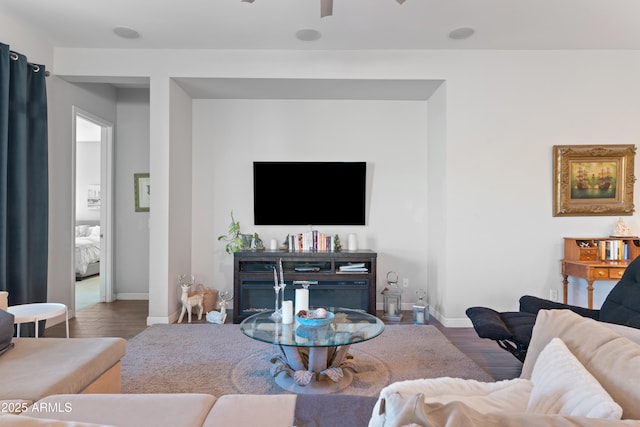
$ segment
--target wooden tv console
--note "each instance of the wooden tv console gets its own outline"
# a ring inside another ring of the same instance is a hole
[[[370,250],[330,252],[292,252],[263,250],[265,251],[247,251],[234,253],[234,282],[233,323],[239,323],[247,317],[261,311],[274,309],[275,299],[273,268],[282,261],[286,286],[284,299],[293,300],[295,293],[303,285],[292,283],[297,280],[315,282],[309,286],[309,302],[310,306],[341,307],[363,310],[375,316],[376,312],[376,270],[377,254]],[[367,271],[351,272],[342,272],[339,267],[355,263],[363,263]]]

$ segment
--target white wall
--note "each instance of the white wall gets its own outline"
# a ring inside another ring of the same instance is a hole
[[[562,236],[608,235],[618,217],[552,217],[552,146],[556,144],[635,144],[639,133],[640,87],[635,80],[640,68],[640,51],[382,51],[338,52],[248,51],[174,51],[57,49],[55,67],[60,74],[96,76],[151,76],[151,140],[159,149],[152,151],[150,164],[155,185],[169,193],[169,83],[170,77],[288,77],[295,78],[418,79],[447,81],[439,94],[439,113],[447,119],[431,137],[438,137],[437,160],[428,167],[441,168],[442,174],[431,172],[441,183],[430,191],[441,205],[428,216],[429,227],[445,240],[428,243],[431,252],[421,271],[430,281],[437,316],[447,325],[469,325],[463,310],[472,305],[489,305],[498,309],[515,309],[519,295],[529,293],[547,297],[550,289],[561,289]],[[199,111],[194,111],[194,160],[193,246],[210,236],[203,253],[193,253],[194,273],[224,281],[226,287],[231,276],[230,258],[214,240],[228,225],[228,211],[233,208],[245,230],[251,225],[250,208],[244,198],[236,199],[231,194],[244,194],[250,188],[248,175],[240,173],[225,177],[212,170],[213,182],[201,180],[199,159],[223,157],[229,162],[238,162],[233,146],[221,145],[221,136],[239,144],[251,144],[260,139],[266,145],[252,147],[262,156],[292,151],[291,158],[316,155],[305,149],[306,145],[288,147],[282,144],[297,134],[302,142],[319,130],[301,114],[291,112],[314,132],[309,132],[277,110],[272,115],[269,111],[226,113],[217,104],[233,107],[236,101],[194,101],[195,110],[202,109],[201,102],[233,122],[228,124],[206,117],[218,125],[211,135],[201,135]],[[150,294],[158,293],[159,313],[168,307],[167,291],[175,287],[166,267],[168,256],[168,203],[160,194],[159,216],[152,226]],[[364,242],[394,261],[406,259],[406,239],[380,238],[397,225],[398,216],[374,217],[366,230],[358,230]],[[396,160],[391,156],[389,165],[402,165],[413,160],[410,150],[404,150],[402,138],[388,138],[383,147],[371,146],[376,153],[396,153],[391,147],[399,147]],[[218,199],[197,185],[216,185],[222,178],[231,189]],[[426,172],[418,168],[393,168],[395,172],[419,183]],[[373,174],[373,191],[387,191],[401,180],[381,181]],[[369,134],[355,132],[355,127],[347,130],[361,148]],[[627,223],[638,232],[640,228],[636,217],[626,217]],[[256,230],[268,238],[278,231]],[[429,238],[426,231],[413,237],[418,240]],[[379,272],[382,277],[390,264],[380,266]],[[236,131],[247,137],[242,141],[233,136]],[[209,148],[200,143],[206,138],[212,142]],[[417,207],[427,209],[431,199]],[[362,102],[376,108],[378,102]],[[200,214],[201,207],[212,214]],[[316,109],[322,103],[310,102]],[[345,143],[339,148],[351,150]]]
[[[232,209],[244,233],[257,232],[265,243],[274,238],[282,242],[287,234],[307,230],[304,226],[253,226],[253,161],[367,161],[367,224],[363,226],[313,226],[322,232],[340,235],[344,245],[350,232],[358,235],[358,247],[378,251],[378,287],[380,292],[384,286],[386,273],[392,270],[412,283],[410,299],[414,298],[417,287],[426,288],[427,164],[427,103],[421,101],[251,100],[196,100],[194,104],[193,133],[193,270],[209,286],[233,292],[233,257],[225,253],[224,243],[216,240],[218,235],[226,234]],[[285,179],[279,192],[274,193],[274,209],[314,209],[314,203],[331,204],[331,200],[298,199],[287,191],[287,183]],[[334,191],[350,191],[346,188],[336,187]]]
[[[96,84],[71,84],[56,77],[50,77],[52,86],[50,91],[48,87],[48,95],[54,107],[49,109],[49,125],[53,132],[53,137],[49,139],[50,168],[49,173],[50,196],[49,203],[50,224],[49,235],[49,284],[48,301],[65,303],[72,309],[76,302],[72,299],[75,280],[73,265],[74,237],[72,216],[74,207],[72,173],[74,168],[72,149],[75,142],[72,135],[72,106],[76,107],[112,123],[116,123],[116,90],[111,86]]]
[[[207,234],[192,231],[192,213],[194,209],[192,198],[192,105],[191,98],[175,83],[171,80],[170,89],[171,103],[170,152],[170,187],[169,222],[170,226],[169,235],[169,257],[167,261],[169,268],[168,314],[171,321],[177,320],[178,310],[182,308],[179,297],[182,290],[178,288],[178,278],[180,274],[190,274],[193,269],[192,254],[194,249],[192,243],[193,239],[201,239]]]
[[[114,222],[114,289],[118,299],[147,299],[149,291],[149,212],[135,212],[134,183],[134,173],[149,173],[150,110],[148,89],[117,89],[117,125],[115,129],[114,160],[115,199]]]
[[[88,194],[89,186],[96,185],[100,185],[100,140],[96,141],[78,141],[76,144],[76,199],[75,203],[76,211],[76,221],[99,221],[100,217],[100,209],[90,209],[88,205]]]

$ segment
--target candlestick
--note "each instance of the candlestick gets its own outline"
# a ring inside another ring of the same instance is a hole
[[[282,264],[282,260],[280,257],[279,261],[280,275],[280,282],[283,283],[284,283],[283,268]]]
[[[275,302],[275,306],[274,313],[272,313],[271,318],[276,319],[276,320],[281,319],[282,313],[281,315],[281,311],[279,308],[279,293],[281,289],[280,285],[278,283],[276,269],[274,266],[274,280]]]

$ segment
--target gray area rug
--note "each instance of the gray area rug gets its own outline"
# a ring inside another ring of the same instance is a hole
[[[218,396],[226,394],[275,394],[284,393],[269,373],[271,356],[277,352],[277,347],[246,337],[239,329],[239,325],[229,324],[173,324],[169,325],[153,325],[128,341],[126,354],[122,360],[122,393],[162,393],[173,392],[206,393]],[[491,376],[455,347],[433,325],[386,325],[385,330],[378,338],[352,345],[350,349],[358,368],[351,385],[339,393],[369,396],[376,396],[383,387],[393,382],[409,379],[442,377],[446,376],[489,381],[493,380]]]

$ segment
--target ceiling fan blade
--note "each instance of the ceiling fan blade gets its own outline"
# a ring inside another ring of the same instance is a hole
[[[321,0],[321,18],[328,16],[332,16],[333,12],[333,0]]]

